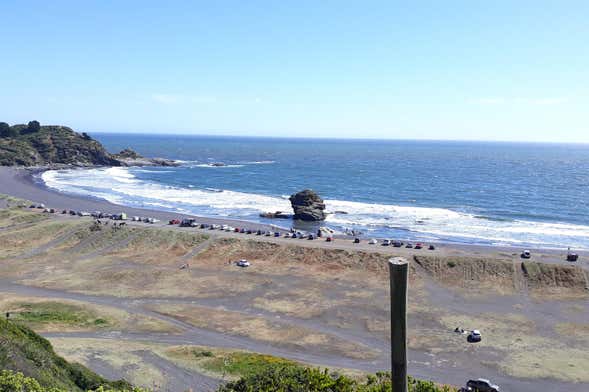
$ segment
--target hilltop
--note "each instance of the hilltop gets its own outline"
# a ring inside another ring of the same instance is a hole
[[[174,161],[163,159],[144,158],[130,149],[123,150],[120,154],[112,154],[107,151],[102,144],[84,132],[79,133],[68,127],[56,125],[46,125],[42,126],[36,121],[31,121],[27,125],[23,124],[9,125],[0,121],[0,166],[57,166],[61,165],[82,166],[144,166],[153,165],[164,166],[177,165]]]

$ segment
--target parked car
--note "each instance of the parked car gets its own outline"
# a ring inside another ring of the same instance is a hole
[[[479,378],[480,379],[473,380],[469,380],[466,385],[468,387],[466,388],[470,388],[474,391],[479,392],[499,392],[500,390],[499,386],[491,383],[488,379]]]
[[[195,220],[196,219],[190,218],[185,218],[180,222],[180,226],[183,227],[195,227],[198,225]]]
[[[356,237],[354,240],[355,245],[356,244],[360,243],[360,239]]]
[[[169,221],[169,224],[172,225],[176,225],[181,223],[182,222],[178,219],[173,219]]]
[[[326,242],[333,242],[333,238],[331,236],[327,236],[329,237],[326,237]]]
[[[417,243],[414,248],[417,249],[422,249],[423,247],[424,246],[420,243]]]
[[[315,238],[313,234],[309,234],[307,238],[309,240],[314,240]]]
[[[376,245],[378,243],[376,239],[370,239],[368,242],[369,245]]]
[[[525,259],[529,259],[531,258],[531,254],[530,250],[524,250],[521,254],[521,258]]]
[[[237,261],[236,265],[240,267],[249,267],[251,265],[250,262],[244,259]]]
[[[391,242],[390,240],[386,239],[382,241],[381,245],[384,246],[390,246]]]
[[[280,237],[280,232],[274,232],[274,237]]]
[[[78,211],[78,215],[82,217],[90,216],[91,214],[88,212],[84,211],[80,211],[79,213]]]
[[[392,244],[393,246],[398,248],[402,247],[403,243],[403,242],[396,240],[392,242]]]
[[[467,341],[470,343],[474,343],[479,342],[483,339],[479,330],[472,330],[467,337]]]
[[[430,244],[428,248],[430,250],[435,250],[436,249],[434,245],[432,244]]]
[[[411,243],[407,243],[405,247],[406,248],[413,248],[413,245]]]

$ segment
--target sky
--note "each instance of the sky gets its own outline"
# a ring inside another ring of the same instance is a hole
[[[0,120],[13,124],[35,119],[44,124],[65,124],[79,131],[308,137],[589,142],[589,1],[496,0],[434,1],[171,1],[49,1],[0,0]]]

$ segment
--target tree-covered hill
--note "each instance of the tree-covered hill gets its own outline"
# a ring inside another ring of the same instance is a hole
[[[110,155],[100,143],[84,133],[78,133],[66,126],[42,126],[36,121],[30,121],[28,125],[20,124],[10,126],[6,123],[0,123],[0,165],[8,166],[17,165],[27,166],[61,164],[78,165],[82,166],[101,165],[120,166],[120,161]]]

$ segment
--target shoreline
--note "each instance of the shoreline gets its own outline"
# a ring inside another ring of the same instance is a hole
[[[228,218],[215,218],[144,208],[128,207],[112,203],[103,199],[68,194],[53,190],[34,180],[34,175],[50,169],[46,168],[6,167],[0,167],[0,192],[36,203],[44,203],[47,207],[59,210],[67,209],[116,213],[125,212],[129,216],[147,216],[155,218],[166,224],[171,219],[196,218],[199,223],[227,225],[250,228],[254,230],[275,230],[281,232],[288,231],[280,226]],[[451,254],[463,256],[478,256],[482,255],[494,257],[518,257],[524,247],[448,243],[436,241],[425,242],[426,243],[435,245],[437,249],[443,248],[445,254]],[[568,263],[565,259],[567,251],[565,247],[561,248],[525,247],[531,251],[537,261],[562,264],[585,266],[585,259],[589,258],[589,250],[573,250],[580,255],[580,261],[576,263]],[[345,235],[333,236],[338,240],[338,244],[346,240],[352,241],[353,237]],[[365,245],[373,251],[381,251],[387,248],[379,245]],[[413,249],[397,248],[389,247],[395,250],[410,254],[414,253]],[[314,245],[320,241],[313,241]]]
[[[99,211],[113,214],[114,213],[126,212],[130,216],[149,216],[166,223],[171,219],[197,218],[199,223],[216,224],[227,224],[253,227],[263,229],[277,228],[273,225],[267,225],[234,219],[226,218],[212,218],[145,208],[129,207],[115,204],[103,199],[73,195],[56,191],[36,181],[32,176],[52,169],[42,168],[6,167],[0,167],[0,183],[2,187],[0,192],[36,203],[42,203],[49,207],[58,210],[68,209],[88,211],[88,212]]]

